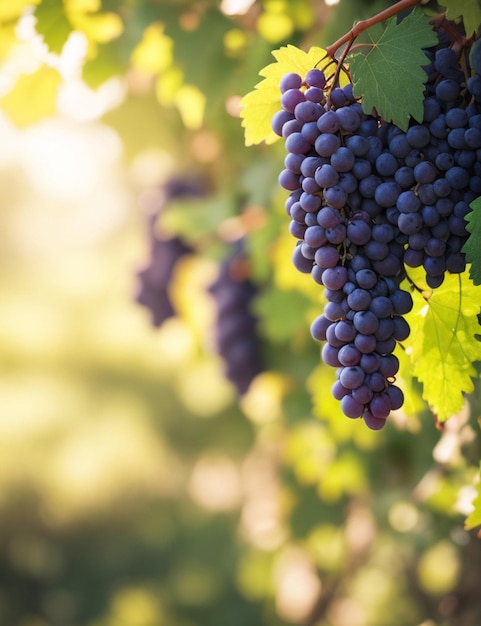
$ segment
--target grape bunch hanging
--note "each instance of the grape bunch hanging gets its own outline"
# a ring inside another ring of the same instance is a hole
[[[466,266],[463,246],[469,235],[464,217],[470,212],[470,203],[481,194],[481,78],[475,68],[470,68],[465,50],[452,45],[443,31],[438,47],[426,50],[426,85],[424,95],[424,115],[421,123],[412,120],[406,132],[372,114],[366,114],[354,96],[351,82],[341,87],[337,79],[314,67],[303,76],[293,72],[285,74],[280,81],[281,108],[272,119],[272,130],[284,139],[286,155],[278,183],[289,192],[285,206],[290,219],[290,232],[298,240],[293,255],[294,266],[323,286],[326,303],[323,312],[312,322],[311,335],[323,343],[322,360],[335,369],[338,377],[331,390],[348,418],[362,418],[368,427],[375,430],[383,428],[391,411],[401,408],[404,400],[402,391],[395,383],[400,363],[394,352],[397,343],[408,338],[410,331],[405,315],[412,309],[411,293],[400,287],[410,267],[423,267],[428,286],[434,290],[442,284],[446,272],[462,273]]]
[[[174,177],[164,184],[157,197],[150,201],[147,227],[149,246],[149,257],[144,266],[137,271],[136,276],[137,281],[135,297],[136,302],[147,309],[150,313],[152,325],[158,328],[168,319],[176,315],[170,292],[170,287],[173,274],[179,260],[186,255],[193,252],[192,247],[177,235],[166,235],[160,232],[157,224],[159,217],[172,201],[188,197],[199,197],[205,194],[203,186],[197,181]]]
[[[257,321],[251,309],[256,293],[256,287],[250,279],[243,249],[243,240],[238,240],[234,251],[221,262],[217,276],[209,287],[209,291],[213,298],[216,318],[215,331],[216,348],[223,361],[225,376],[235,387],[239,395],[245,394],[254,378],[263,371],[263,365],[260,354],[260,345],[257,330]]]

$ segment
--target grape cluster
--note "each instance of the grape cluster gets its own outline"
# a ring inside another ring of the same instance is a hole
[[[465,270],[465,258],[461,250],[468,235],[464,218],[470,209],[469,204],[481,191],[481,109],[474,88],[472,94],[467,91],[465,77],[455,52],[448,46],[431,51],[428,60],[423,122],[417,124],[413,119],[406,133],[395,125],[363,112],[361,105],[354,97],[351,83],[343,87],[328,85],[324,73],[314,67],[303,77],[294,72],[284,75],[280,83],[282,109],[272,118],[272,130],[284,139],[287,154],[279,178],[280,185],[290,192],[286,202],[291,234],[298,239],[293,256],[294,265],[324,287],[326,303],[322,314],[312,323],[311,332],[315,339],[326,342],[322,350],[323,361],[337,369],[337,379],[332,390],[347,418],[362,417],[369,428],[378,429],[383,427],[390,412],[403,406],[403,392],[394,384],[400,363],[393,353],[396,344],[409,337],[409,327],[404,317],[412,307],[411,294],[400,287],[408,267],[423,266],[428,286],[436,289],[443,281],[445,272],[459,273]]]
[[[256,327],[257,321],[251,310],[252,301],[256,293],[256,287],[249,279],[246,270],[246,265],[240,244],[233,253],[221,262],[216,280],[208,288],[214,299],[216,312],[215,337],[218,351],[224,362],[224,371],[226,378],[232,382],[240,395],[245,394],[255,376],[262,372],[263,368],[260,356],[259,343]]]
[[[178,236],[167,236],[163,237],[158,228],[158,217],[171,201],[179,198],[201,196],[205,193],[203,186],[200,182],[175,177],[165,183],[159,194],[152,198],[148,207],[148,221],[147,225],[149,244],[149,259],[142,268],[136,272],[137,284],[135,298],[136,302],[144,307],[150,312],[152,325],[159,328],[166,319],[175,316],[176,312],[170,296],[170,286],[173,273],[179,259],[192,251],[191,247]]]

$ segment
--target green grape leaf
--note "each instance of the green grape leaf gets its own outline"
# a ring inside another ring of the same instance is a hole
[[[409,277],[417,287],[412,293],[414,304],[412,311],[405,316],[411,328],[411,334],[403,344],[410,358],[413,374],[423,385],[423,397],[440,423],[460,411],[464,403],[464,393],[470,393],[474,388],[472,378],[477,375],[473,363],[481,359],[481,342],[474,337],[480,331],[477,316],[480,310],[481,296],[481,288],[472,283],[467,272],[457,275],[447,273],[443,284],[435,290],[429,289],[424,282],[424,273],[422,269],[409,269]]]
[[[72,30],[72,27],[64,12],[64,4],[62,0],[43,0],[37,7],[35,11],[36,23],[36,30],[43,38],[50,51],[56,53],[60,53]]]
[[[125,70],[125,64],[122,63],[119,51],[119,40],[115,40],[104,44],[97,44],[96,49],[96,56],[86,61],[83,67],[82,74],[83,79],[90,88],[97,89],[103,83],[114,76],[122,75]]]
[[[481,196],[470,203],[471,210],[465,218],[467,222],[466,230],[471,234],[461,250],[466,254],[466,261],[471,264],[470,269],[470,277],[476,286],[481,284],[481,247],[479,243],[481,240]]]
[[[159,216],[157,223],[160,233],[167,233],[171,236],[176,235],[194,246],[204,237],[210,237],[219,228],[219,224],[235,215],[238,205],[238,197],[232,193],[232,189],[222,189],[217,194],[206,198],[188,197],[184,199],[172,200],[166,208]]]
[[[280,138],[272,131],[271,124],[272,117],[281,107],[280,103],[281,93],[279,87],[280,81],[283,75],[290,72],[296,72],[303,76],[311,69],[315,67],[329,72],[329,66],[335,67],[335,62],[328,57],[324,49],[317,47],[311,47],[307,53],[293,45],[288,45],[272,52],[277,62],[268,65],[258,73],[265,78],[253,88],[255,89],[243,97],[241,102],[242,108],[241,112],[242,124],[245,130],[245,144],[248,146],[261,143],[271,144]]]
[[[353,83],[353,92],[355,96],[362,99],[362,108],[368,115],[375,110],[384,120],[394,123],[406,132],[411,117],[421,123],[423,115],[424,86],[427,76],[422,66],[427,64],[427,59],[423,49],[436,44],[438,39],[422,9],[415,9],[398,24],[395,16],[389,20],[385,28],[378,26],[368,29],[367,34],[370,40],[368,53],[357,52],[348,56]]]
[[[481,6],[478,0],[444,0],[439,4],[447,9],[446,17],[450,20],[455,20],[458,18],[462,17],[466,32],[467,37],[470,37],[479,30],[481,22]]]
[[[291,340],[295,334],[304,333],[306,325],[307,312],[312,303],[309,299],[302,294],[292,291],[285,291],[274,288],[265,291],[257,297],[253,305],[253,310],[260,320],[263,334],[274,342],[281,342]]]

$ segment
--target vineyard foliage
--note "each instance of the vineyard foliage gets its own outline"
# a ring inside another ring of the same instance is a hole
[[[5,309],[0,315],[0,350],[2,365],[0,434],[5,443],[0,502],[0,626],[162,626],[261,625],[266,626],[474,626],[481,623],[479,600],[481,497],[479,488],[481,448],[481,200],[474,199],[466,216],[465,271],[446,274],[441,286],[429,286],[422,268],[409,266],[400,287],[412,296],[413,308],[404,315],[411,331],[394,349],[400,367],[394,378],[404,397],[380,431],[369,430],[361,419],[347,419],[333,395],[337,371],[325,363],[310,328],[327,302],[321,285],[293,265],[294,240],[279,174],[284,168],[285,146],[271,122],[281,107],[281,79],[291,72],[304,77],[314,67],[351,92],[366,116],[374,115],[404,132],[423,121],[428,49],[436,47],[441,25],[451,35],[464,67],[476,73],[476,38],[481,22],[478,0],[418,3],[377,1],[251,0],[238,1],[16,0],[0,5],[0,182],[7,244],[0,256],[0,274],[5,285]]]

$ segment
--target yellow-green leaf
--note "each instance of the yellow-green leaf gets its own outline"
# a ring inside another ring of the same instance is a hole
[[[14,45],[18,40],[16,35],[15,24],[13,23],[3,25],[0,20],[0,59],[1,61],[8,56]]]
[[[19,127],[25,127],[39,121],[55,112],[57,90],[62,78],[56,70],[43,65],[39,70],[31,74],[20,76],[14,88],[0,100],[0,107],[11,120]]]
[[[271,124],[272,117],[280,108],[280,99],[281,95],[279,87],[280,81],[284,74],[291,72],[296,72],[303,76],[312,68],[317,67],[324,70],[332,65],[332,72],[335,68],[335,63],[332,59],[328,58],[325,50],[319,47],[311,47],[307,53],[292,44],[271,52],[277,61],[262,69],[258,74],[265,78],[255,86],[254,90],[245,95],[242,100],[242,109],[241,113],[242,125],[245,130],[245,142],[247,146],[264,142],[268,144],[274,143],[279,137],[272,131]],[[328,68],[327,74],[331,73]]]
[[[131,54],[131,62],[134,67],[145,73],[154,75],[163,72],[172,66],[173,60],[173,50],[174,44],[173,40],[164,33],[164,27],[162,23],[157,22],[149,25],[145,30],[140,41]]]
[[[423,397],[439,420],[443,422],[460,410],[464,402],[463,394],[473,391],[473,378],[477,374],[472,362],[481,360],[481,342],[474,337],[480,330],[477,317],[480,309],[481,297],[481,287],[474,285],[470,279],[467,271],[459,275],[446,274],[443,284],[435,290],[430,290],[424,282],[423,271],[409,269],[409,277],[419,289],[413,290],[414,309],[405,317],[412,328],[410,336],[403,344],[411,360],[413,375],[423,384]]]
[[[0,2],[0,23],[5,23],[10,22],[19,18],[27,7],[39,4],[40,0],[5,0],[2,2]]]
[[[101,0],[65,0],[65,2],[69,12],[94,13],[100,11],[102,4]]]
[[[198,130],[202,125],[205,111],[206,97],[204,93],[194,85],[182,85],[179,89],[174,99],[174,103],[178,109],[185,127],[191,130]]]
[[[477,486],[477,492],[472,504],[473,509],[472,510],[467,517],[465,521],[465,530],[471,530],[477,527],[481,526],[481,490],[479,484]],[[481,537],[481,530],[479,535],[477,535]]]
[[[107,43],[119,37],[123,33],[124,27],[122,20],[118,14],[113,12],[89,13],[73,12],[69,12],[69,18],[76,29],[84,33],[88,39],[99,43]]]

